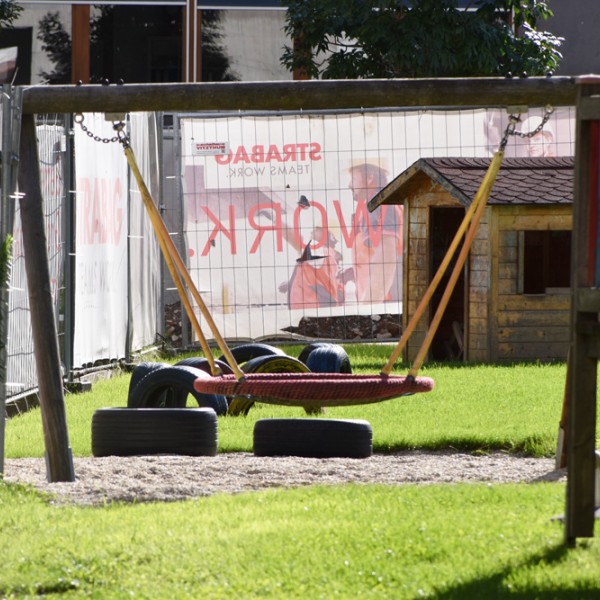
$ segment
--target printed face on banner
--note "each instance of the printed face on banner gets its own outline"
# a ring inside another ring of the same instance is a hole
[[[520,116],[515,128],[519,135],[511,136],[506,149],[506,157],[551,157],[574,156],[575,132],[574,108],[562,107],[552,111],[547,120],[542,126],[545,109],[533,109],[528,113]],[[507,111],[489,111],[485,129],[490,151],[494,151],[497,147],[509,122],[509,116]],[[537,128],[541,128],[539,132],[533,133]]]
[[[315,114],[182,119],[182,175],[185,211],[185,229],[191,273],[213,314],[222,316],[224,328],[235,319],[235,335],[255,336],[273,333],[307,315],[324,316],[402,312],[403,206],[396,205],[382,206],[372,213],[367,210],[367,201],[419,158],[439,156],[490,156],[494,149],[503,115],[485,111],[423,112],[411,111],[331,115]]]

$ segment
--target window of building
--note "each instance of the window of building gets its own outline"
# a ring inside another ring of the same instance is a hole
[[[553,288],[570,288],[571,270],[571,231],[528,230],[519,232],[519,241],[521,266],[520,271],[519,292],[525,294],[542,294],[547,293]]]

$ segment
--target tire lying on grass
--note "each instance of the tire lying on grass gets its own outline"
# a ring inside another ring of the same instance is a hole
[[[261,343],[248,343],[246,344],[242,344],[231,349],[231,353],[235,360],[240,365],[257,357],[274,355],[285,356],[285,352],[277,347]],[[228,364],[226,358],[223,354],[218,360]]]
[[[139,382],[147,375],[154,370],[170,366],[169,364],[161,362],[141,362],[135,366],[132,372],[129,385],[128,394],[128,403],[132,392]]]
[[[330,347],[335,344],[324,342],[314,342],[316,343],[311,343],[307,345],[303,348],[297,358],[302,362],[306,364],[308,358],[313,351],[317,348],[326,347]]]
[[[207,378],[211,377],[204,371],[190,366],[181,365],[179,366],[170,366],[152,371],[139,381],[129,396],[128,403],[128,408],[185,408],[187,401],[188,395],[192,395],[196,400],[199,406],[213,409],[219,415],[226,414],[228,406],[225,396],[210,394],[202,394],[194,389],[194,382],[199,378]]]
[[[205,357],[188,357],[177,362],[174,366],[189,366],[203,371],[209,375],[212,375],[210,364]],[[217,398],[207,399],[205,402],[210,406],[218,405],[219,406],[229,405],[229,399],[225,396],[220,396]],[[215,365],[221,372],[221,374],[232,374],[233,372],[232,368],[225,362],[215,358]]]
[[[210,364],[205,357],[188,357],[177,362],[174,366],[190,366],[201,370],[211,375],[211,371]],[[220,369],[223,374],[232,374],[233,371],[226,361],[215,359],[215,365]]]
[[[305,363],[311,372],[326,373],[345,373],[350,374],[352,371],[350,360],[344,348],[335,344],[324,344],[324,345],[313,348],[306,358]]]
[[[241,370],[246,373],[308,373],[309,369],[306,365],[297,359],[286,355],[265,355],[253,358],[242,365]],[[254,399],[241,396],[234,396],[229,403],[229,414],[234,416],[241,415],[247,415],[250,409],[255,403]]]
[[[263,419],[256,422],[253,435],[254,439],[254,455],[259,456],[296,456],[314,458],[331,458],[335,457],[354,458],[366,458],[372,455],[372,429],[370,423],[364,420],[320,419],[303,418],[305,419]]]
[[[216,456],[218,442],[217,429],[217,416],[214,410],[207,408],[173,409],[162,408],[105,408],[96,410],[92,418],[92,452],[94,457],[166,454],[173,454],[193,456]]]

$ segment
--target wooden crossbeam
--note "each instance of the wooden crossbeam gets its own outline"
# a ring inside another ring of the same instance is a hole
[[[572,77],[540,77],[536,78],[406,79],[372,80],[308,80],[263,82],[174,83],[156,84],[31,86],[23,89],[23,110],[25,114],[99,112],[170,111],[176,112],[210,110],[290,110],[349,109],[395,107],[469,107],[476,108],[518,106],[574,106],[576,99],[576,82]]]

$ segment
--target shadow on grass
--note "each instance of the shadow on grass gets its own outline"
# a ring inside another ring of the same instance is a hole
[[[507,578],[518,569],[525,570],[535,567],[541,563],[551,566],[568,558],[570,550],[565,546],[560,546],[533,555],[521,564],[508,566],[500,571],[488,577],[480,578],[451,587],[435,594],[436,600],[452,600],[489,599],[500,600],[504,599],[517,600],[597,600],[600,596],[600,582],[582,589],[559,589],[555,587],[544,589],[537,586],[517,590],[510,588],[506,582]]]

